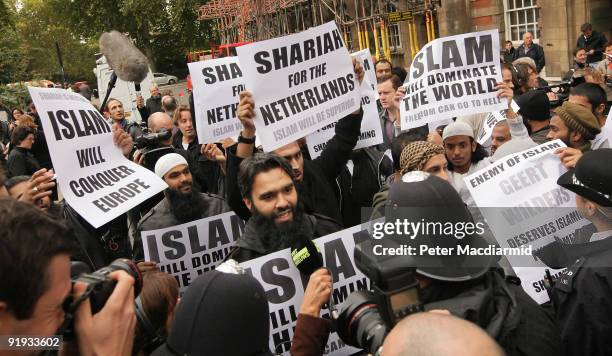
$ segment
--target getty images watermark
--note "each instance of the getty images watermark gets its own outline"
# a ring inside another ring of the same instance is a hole
[[[431,242],[435,238],[454,238],[458,240],[469,239],[485,239],[485,234],[490,233],[485,222],[445,222],[420,220],[415,222],[408,219],[398,219],[394,221],[380,222],[373,222],[370,232],[373,238],[380,241],[384,238],[392,238],[399,244],[392,246],[385,244],[374,244],[372,252],[378,256],[475,256],[532,256],[533,250],[532,245],[516,247],[501,247],[496,244],[483,245],[479,243],[477,248],[471,243],[454,242],[454,246],[441,246],[449,243],[437,244]],[[411,241],[401,241],[402,239]]]

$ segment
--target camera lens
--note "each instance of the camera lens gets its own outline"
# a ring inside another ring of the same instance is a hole
[[[343,304],[342,308],[336,321],[336,328],[339,336],[346,344],[366,350],[370,353],[375,355],[381,346],[388,331],[386,325],[380,315],[378,310],[374,293],[369,291],[358,291],[349,295]]]
[[[122,270],[124,271],[134,278],[134,291],[135,297],[138,296],[142,288],[142,276],[135,262],[131,260],[127,259],[116,259],[107,267],[112,271]]]

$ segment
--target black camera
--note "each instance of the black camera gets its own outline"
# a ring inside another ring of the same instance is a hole
[[[367,350],[371,355],[378,355],[384,340],[390,329],[404,317],[413,313],[424,311],[423,306],[418,297],[418,284],[415,267],[406,267],[405,256],[379,257],[372,254],[374,242],[367,240],[355,246],[355,262],[358,269],[370,279],[373,291],[359,291],[351,293],[343,304],[335,321],[337,333],[346,344]]]
[[[143,166],[153,172],[156,163],[159,158],[166,154],[174,152],[173,148],[169,146],[163,146],[160,142],[168,139],[172,136],[172,132],[162,127],[158,132],[153,133],[149,132],[144,133],[140,136],[137,137],[134,144],[137,149],[140,149],[144,157]]]
[[[146,132],[141,135],[137,137],[134,144],[137,149],[145,150],[154,148],[159,147],[161,141],[166,140],[170,138],[173,133],[162,127],[158,132],[153,133],[149,132]]]
[[[71,276],[72,284],[79,282],[87,284],[86,290],[77,300],[70,296],[64,301],[65,320],[57,333],[63,335],[65,340],[71,340],[74,336],[74,330],[73,325],[75,312],[83,301],[88,298],[90,299],[91,310],[92,314],[99,312],[103,307],[115,288],[116,281],[110,278],[109,274],[115,271],[121,270],[126,272],[135,279],[134,288],[135,297],[140,293],[142,286],[142,276],[134,261],[127,259],[116,259],[110,264],[92,273],[88,273],[90,268],[82,262],[72,262],[71,267]]]

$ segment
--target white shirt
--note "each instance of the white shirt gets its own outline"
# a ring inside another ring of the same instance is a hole
[[[608,121],[601,129],[601,131],[591,142],[591,149],[595,150],[601,148],[611,148],[610,143],[612,140],[612,122]]]
[[[473,173],[490,165],[490,161],[486,158],[485,158],[480,161],[474,164],[474,163],[471,164],[469,169],[466,173],[462,174],[456,172],[448,171],[449,176],[451,185],[456,189],[463,201],[467,206],[471,207],[475,206],[475,202],[468,189],[464,181],[465,177]]]

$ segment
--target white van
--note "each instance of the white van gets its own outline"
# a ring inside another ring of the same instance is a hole
[[[126,119],[130,121],[134,120],[137,122],[142,122],[136,103],[137,96],[134,83],[124,81],[118,78],[114,87],[111,92],[110,97],[120,100],[124,107]],[[101,104],[105,96],[112,71],[109,67],[105,57],[101,54],[97,54],[96,67],[94,71],[97,79],[98,91]],[[153,75],[149,67],[148,75],[141,83],[141,94],[145,101],[150,97],[150,89],[153,84]]]

